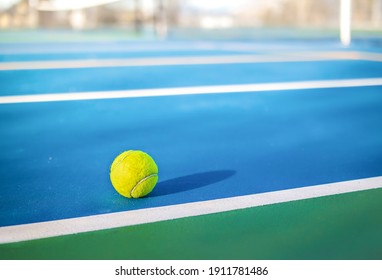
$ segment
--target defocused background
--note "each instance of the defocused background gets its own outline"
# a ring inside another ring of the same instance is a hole
[[[89,38],[166,38],[185,39],[190,38],[211,39],[297,38],[338,37],[340,22],[340,12],[341,0],[234,0],[117,0],[0,0],[0,35],[3,40],[27,40],[31,30],[59,30],[63,32],[58,39],[65,40],[66,32],[85,35]],[[382,36],[382,0],[352,0],[351,25],[354,38],[372,37],[377,38]],[[17,37],[12,31],[24,30],[23,37]],[[34,40],[32,35],[28,40]]]

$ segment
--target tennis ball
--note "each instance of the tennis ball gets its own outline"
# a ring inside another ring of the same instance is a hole
[[[110,179],[113,186],[120,195],[130,198],[137,198],[145,196],[151,192],[155,186],[158,180],[158,168],[155,162],[151,157],[151,156],[144,152],[136,150],[130,150],[122,153],[115,158],[110,168]]]

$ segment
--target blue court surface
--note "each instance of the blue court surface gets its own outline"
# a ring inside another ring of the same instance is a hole
[[[355,45],[347,49],[334,42],[291,42],[287,43],[215,42],[143,42],[94,43],[4,44],[0,46],[0,258],[51,258],[44,254],[24,255],[36,240],[51,240],[73,236],[118,228],[133,228],[141,225],[158,223],[241,210],[286,204],[290,201],[317,199],[327,196],[341,197],[341,193],[354,194],[372,192],[374,198],[382,204],[382,60],[381,48]],[[154,158],[159,168],[159,181],[153,192],[141,199],[128,199],[119,195],[110,184],[109,171],[113,159],[124,150],[143,150]],[[358,211],[375,218],[361,228],[369,230],[361,237],[372,236],[374,251],[368,254],[361,250],[337,256],[341,258],[382,258],[382,215],[376,203],[375,208]],[[106,225],[102,222],[87,228],[87,218],[106,217],[110,214],[130,215],[128,213],[142,213],[150,218]],[[225,200],[251,198],[254,202],[248,206],[224,208]],[[272,201],[273,195],[289,190],[294,192],[286,199]],[[152,213],[167,206],[169,214],[150,220]],[[179,217],[174,211],[191,206],[195,209]],[[337,208],[336,203],[321,202],[322,209]],[[311,255],[295,254],[290,258],[315,258],[314,250]],[[224,205],[217,210],[209,210],[210,202]],[[274,256],[256,254],[256,258],[271,258],[285,255],[275,253]],[[64,230],[56,226],[57,221],[69,224]],[[316,188],[306,197],[301,194],[311,187]],[[76,227],[76,218],[84,224],[85,229]],[[191,258],[208,258],[214,255],[195,255]],[[317,258],[329,258],[334,256],[318,253]],[[262,201],[257,195],[265,195],[267,203]],[[349,204],[349,216],[355,211]],[[246,235],[243,242],[250,242],[251,238]],[[251,258],[251,254],[243,254],[241,258]],[[198,203],[208,210],[198,210]],[[322,240],[317,240],[316,249],[321,245]],[[329,192],[320,193],[320,186]],[[167,258],[179,258],[168,253]]]

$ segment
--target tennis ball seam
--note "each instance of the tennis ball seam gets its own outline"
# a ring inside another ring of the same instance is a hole
[[[112,164],[110,168],[110,172],[121,164],[128,156],[132,154],[133,150],[127,150],[129,151],[125,151],[125,155],[120,159],[119,160],[119,161],[114,164]]]
[[[133,197],[133,195],[132,195],[134,191],[137,187],[137,186],[145,181],[150,178],[155,176],[159,176],[158,175],[157,173],[152,173],[154,174],[151,174],[145,177],[138,182],[136,184],[131,190],[130,192],[130,196]]]

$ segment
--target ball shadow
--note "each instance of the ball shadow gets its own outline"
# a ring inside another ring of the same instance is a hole
[[[156,197],[171,194],[182,192],[203,187],[217,182],[222,181],[234,175],[237,172],[233,170],[221,170],[217,171],[212,171],[193,174],[159,182],[151,194],[147,195],[150,197]]]

